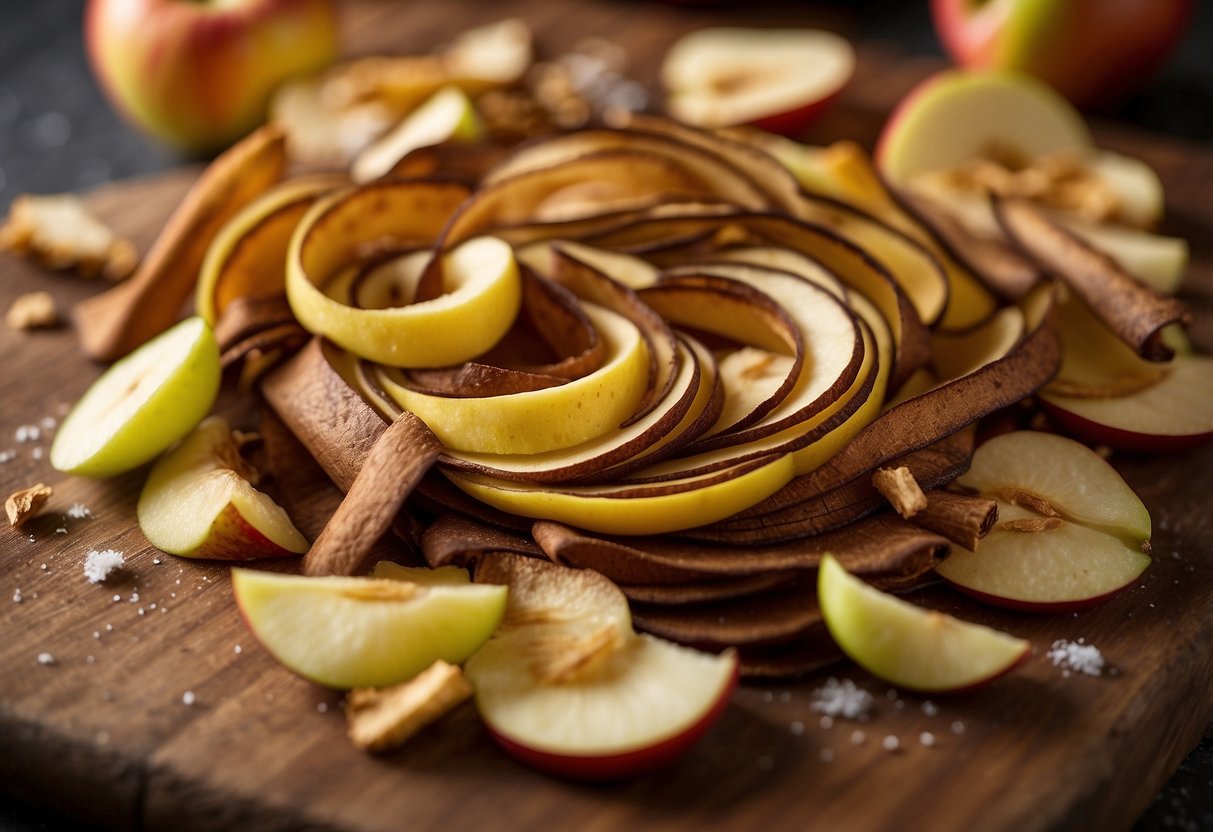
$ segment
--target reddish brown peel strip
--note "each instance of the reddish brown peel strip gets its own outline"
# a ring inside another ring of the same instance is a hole
[[[356,572],[374,544],[388,529],[409,494],[443,451],[441,443],[419,418],[408,412],[401,414],[384,432],[371,449],[361,470],[353,482],[346,496],[302,561],[302,572],[307,575],[351,575]]]
[[[82,348],[93,359],[113,361],[171,326],[194,287],[206,250],[221,227],[236,213],[280,179],[286,163],[284,137],[278,126],[268,125],[256,131],[222,154],[204,171],[169,220],[132,278],[116,287],[79,304],[73,312]]]
[[[1042,268],[1061,277],[1112,331],[1143,358],[1154,361],[1168,361],[1175,352],[1162,340],[1162,329],[1170,324],[1187,321],[1188,316],[1180,301],[1156,293],[1129,274],[1110,256],[1092,247],[1072,233],[1054,222],[1029,200],[992,197],[992,205],[996,218],[1011,241]]]

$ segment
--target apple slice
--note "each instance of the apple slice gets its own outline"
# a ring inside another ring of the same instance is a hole
[[[676,41],[667,53],[662,66],[662,81],[667,93],[666,110],[676,119],[699,127],[715,128],[749,124],[784,135],[798,135],[835,100],[854,72],[855,52],[847,40],[830,32],[806,29],[760,30],[737,28],[704,28],[691,33]]]
[[[922,692],[951,692],[971,689],[1001,676],[1029,657],[1032,648],[1028,642],[987,627],[963,621],[933,610],[922,609],[878,590],[848,573],[831,555],[825,555],[819,568],[818,598],[824,620],[834,641],[852,660],[876,676],[899,687]]]
[[[1162,378],[1155,383],[1125,395],[1095,397],[1066,395],[1046,389],[1040,397],[1051,416],[1066,430],[1085,439],[1123,450],[1148,452],[1185,450],[1205,444],[1213,438],[1213,357],[1180,353],[1169,364],[1161,366]]]
[[[507,590],[499,586],[432,583],[428,585],[385,578],[305,577],[233,568],[232,583],[237,604],[250,630],[266,650],[287,668],[312,681],[332,688],[383,687],[406,681],[439,660],[454,664],[463,662],[489,638],[504,614]]]
[[[209,411],[218,392],[221,371],[219,350],[212,331],[203,319],[193,316],[146,343],[116,363],[93,383],[62,423],[50,450],[51,465],[59,471],[93,477],[107,477],[123,473],[147,462],[189,432]]]
[[[249,483],[257,474],[242,458],[227,422],[220,417],[211,417],[203,421],[182,443],[165,455],[155,464],[141,493],[137,508],[140,527],[149,542],[164,552],[185,557],[243,560],[300,554],[308,549],[308,541],[299,533],[283,509]]]
[[[477,581],[505,582],[511,587],[505,622],[496,635],[467,662],[466,672],[475,689],[477,707],[495,740],[511,755],[533,767],[559,776],[588,780],[611,780],[639,774],[668,764],[689,749],[705,733],[727,705],[738,676],[737,656],[730,651],[718,656],[691,650],[633,631],[625,597],[615,585],[597,573],[512,555],[494,555],[477,567]]]
[[[951,169],[965,162],[987,155],[991,149],[1005,149],[1028,159],[1059,153],[1085,154],[1093,145],[1091,135],[1078,112],[1051,88],[1030,76],[1008,72],[972,72],[949,70],[932,75],[907,95],[888,119],[878,141],[876,159],[881,172],[893,182],[903,183],[918,173]]]
[[[948,70],[926,79],[902,101],[887,121],[879,139],[876,154],[878,166],[885,177],[897,185],[910,185],[922,175],[953,170],[974,160],[994,156],[1033,160],[1048,156],[1067,156],[1079,160],[1087,173],[1109,191],[1117,201],[1117,213],[1126,221],[1138,227],[1151,227],[1163,213],[1163,190],[1157,174],[1147,165],[1130,157],[1095,149],[1090,132],[1077,111],[1053,89],[1029,76],[1011,72]]]
[[[936,569],[941,576],[965,592],[993,604],[1029,611],[1063,612],[1080,609],[1098,603],[1136,580],[1149,564],[1150,516],[1143,503],[1109,464],[1085,446],[1062,436],[1024,430],[995,437],[976,449],[970,469],[957,483],[999,502],[999,524],[978,544],[976,553],[958,548]]]
[[[476,141],[483,135],[483,127],[471,101],[465,93],[456,86],[449,86],[440,90],[410,114],[393,129],[361,153],[354,161],[351,170],[353,181],[360,183],[369,182],[390,172],[393,166],[413,150],[448,141]]]

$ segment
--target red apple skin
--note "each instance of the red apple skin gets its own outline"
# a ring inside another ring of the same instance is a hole
[[[270,539],[247,520],[230,502],[213,522],[207,540],[188,556],[196,558],[233,561],[241,561],[271,558],[298,557],[299,553],[289,551]]]
[[[1176,45],[1195,4],[1190,0],[1013,0],[1006,2],[975,3],[971,0],[932,0],[931,8],[936,32],[945,49],[958,64],[966,67],[1025,71],[1045,80],[1079,107],[1106,107],[1118,103],[1145,84]]]
[[[1129,582],[1107,593],[1095,597],[1059,602],[1040,603],[1007,598],[978,591],[947,580],[948,584],[963,594],[988,605],[1021,612],[1052,615],[1078,612],[1100,605],[1130,586],[1134,581]]]
[[[846,85],[845,83],[824,97],[787,112],[773,114],[755,120],[752,125],[766,131],[794,139],[802,136],[808,127],[830,108],[840,96]]]
[[[142,130],[185,151],[200,152],[218,149],[248,132],[264,118],[268,97],[276,86],[292,75],[315,71],[331,63],[338,53],[337,22],[332,0],[107,0],[90,0],[85,16],[85,41],[93,71],[114,107]]]
[[[489,728],[490,735],[506,753],[523,763],[539,771],[566,779],[587,782],[611,782],[639,776],[667,766],[682,756],[701,739],[727,708],[739,680],[739,664],[735,657],[732,675],[716,703],[695,723],[681,733],[652,746],[621,754],[602,756],[579,756],[550,753],[528,747]]]
[[[1052,420],[1066,432],[1091,444],[1106,445],[1117,450],[1142,453],[1175,452],[1195,449],[1213,441],[1213,433],[1177,435],[1149,434],[1118,428],[1095,422],[1065,409],[1048,400],[1040,399],[1041,404]]]

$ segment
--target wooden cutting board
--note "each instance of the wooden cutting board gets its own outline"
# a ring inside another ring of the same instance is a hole
[[[16,428],[60,417],[100,371],[80,357],[70,330],[24,334],[0,330],[0,451],[17,451],[0,469],[0,493],[45,480],[56,488],[47,516],[25,531],[0,530],[0,783],[5,790],[105,826],[154,830],[281,828],[368,830],[409,828],[904,829],[960,830],[1127,829],[1213,718],[1213,449],[1156,458],[1115,455],[1113,462],[1143,498],[1155,519],[1155,561],[1139,584],[1097,610],[1072,616],[1036,617],[990,611],[942,590],[921,597],[924,603],[1031,638],[1037,655],[1021,671],[980,693],[935,701],[939,713],[846,665],[834,669],[873,691],[878,703],[870,722],[822,726],[809,704],[826,674],[793,683],[742,686],[721,722],[684,761],[664,773],[630,783],[591,788],[533,774],[497,752],[469,707],[454,713],[398,752],[378,759],[358,753],[345,739],[339,695],[294,678],[257,647],[234,610],[225,567],[164,556],[148,547],[134,522],[134,504],[145,470],[102,483],[63,477],[45,459],[53,428],[31,443],[15,441]],[[443,2],[351,5],[346,21],[352,52],[417,50],[472,23],[516,13],[528,17],[549,53],[592,33],[628,46],[638,77],[652,79],[661,50],[672,37],[700,22],[742,17],[747,24],[793,18],[787,9],[701,12],[635,3],[575,2]],[[1213,350],[1213,155],[1205,148],[1103,127],[1102,140],[1154,163],[1169,190],[1169,230],[1192,239],[1194,261],[1185,291],[1197,313],[1194,338],[1204,351]],[[868,48],[845,104],[813,135],[820,140],[848,135],[870,143],[887,109],[931,64],[906,63]],[[183,170],[105,187],[89,198],[104,219],[145,247],[196,171]],[[64,309],[101,287],[0,258],[0,309],[22,291],[47,288]],[[1102,676],[1065,675],[1043,656],[1054,639],[1082,637],[1099,647],[1112,668]],[[124,550],[129,568],[102,586],[86,583],[81,565],[93,547]],[[77,501],[89,507],[92,519],[60,519]],[[899,738],[899,751],[881,747],[887,736]]]

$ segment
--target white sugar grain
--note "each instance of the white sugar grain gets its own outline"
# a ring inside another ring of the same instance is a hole
[[[833,717],[841,717],[854,720],[866,718],[873,706],[873,697],[869,692],[857,686],[852,680],[829,677],[824,685],[813,692],[812,710]]]
[[[84,574],[90,583],[102,583],[115,571],[122,568],[125,562],[123,553],[112,549],[99,550],[93,549],[86,554],[84,566]]]
[[[1093,645],[1087,644],[1082,637],[1075,641],[1060,639],[1055,641],[1046,655],[1055,666],[1063,668],[1063,671],[1072,671],[1094,676],[1102,675],[1105,665],[1105,661],[1100,650]]]

